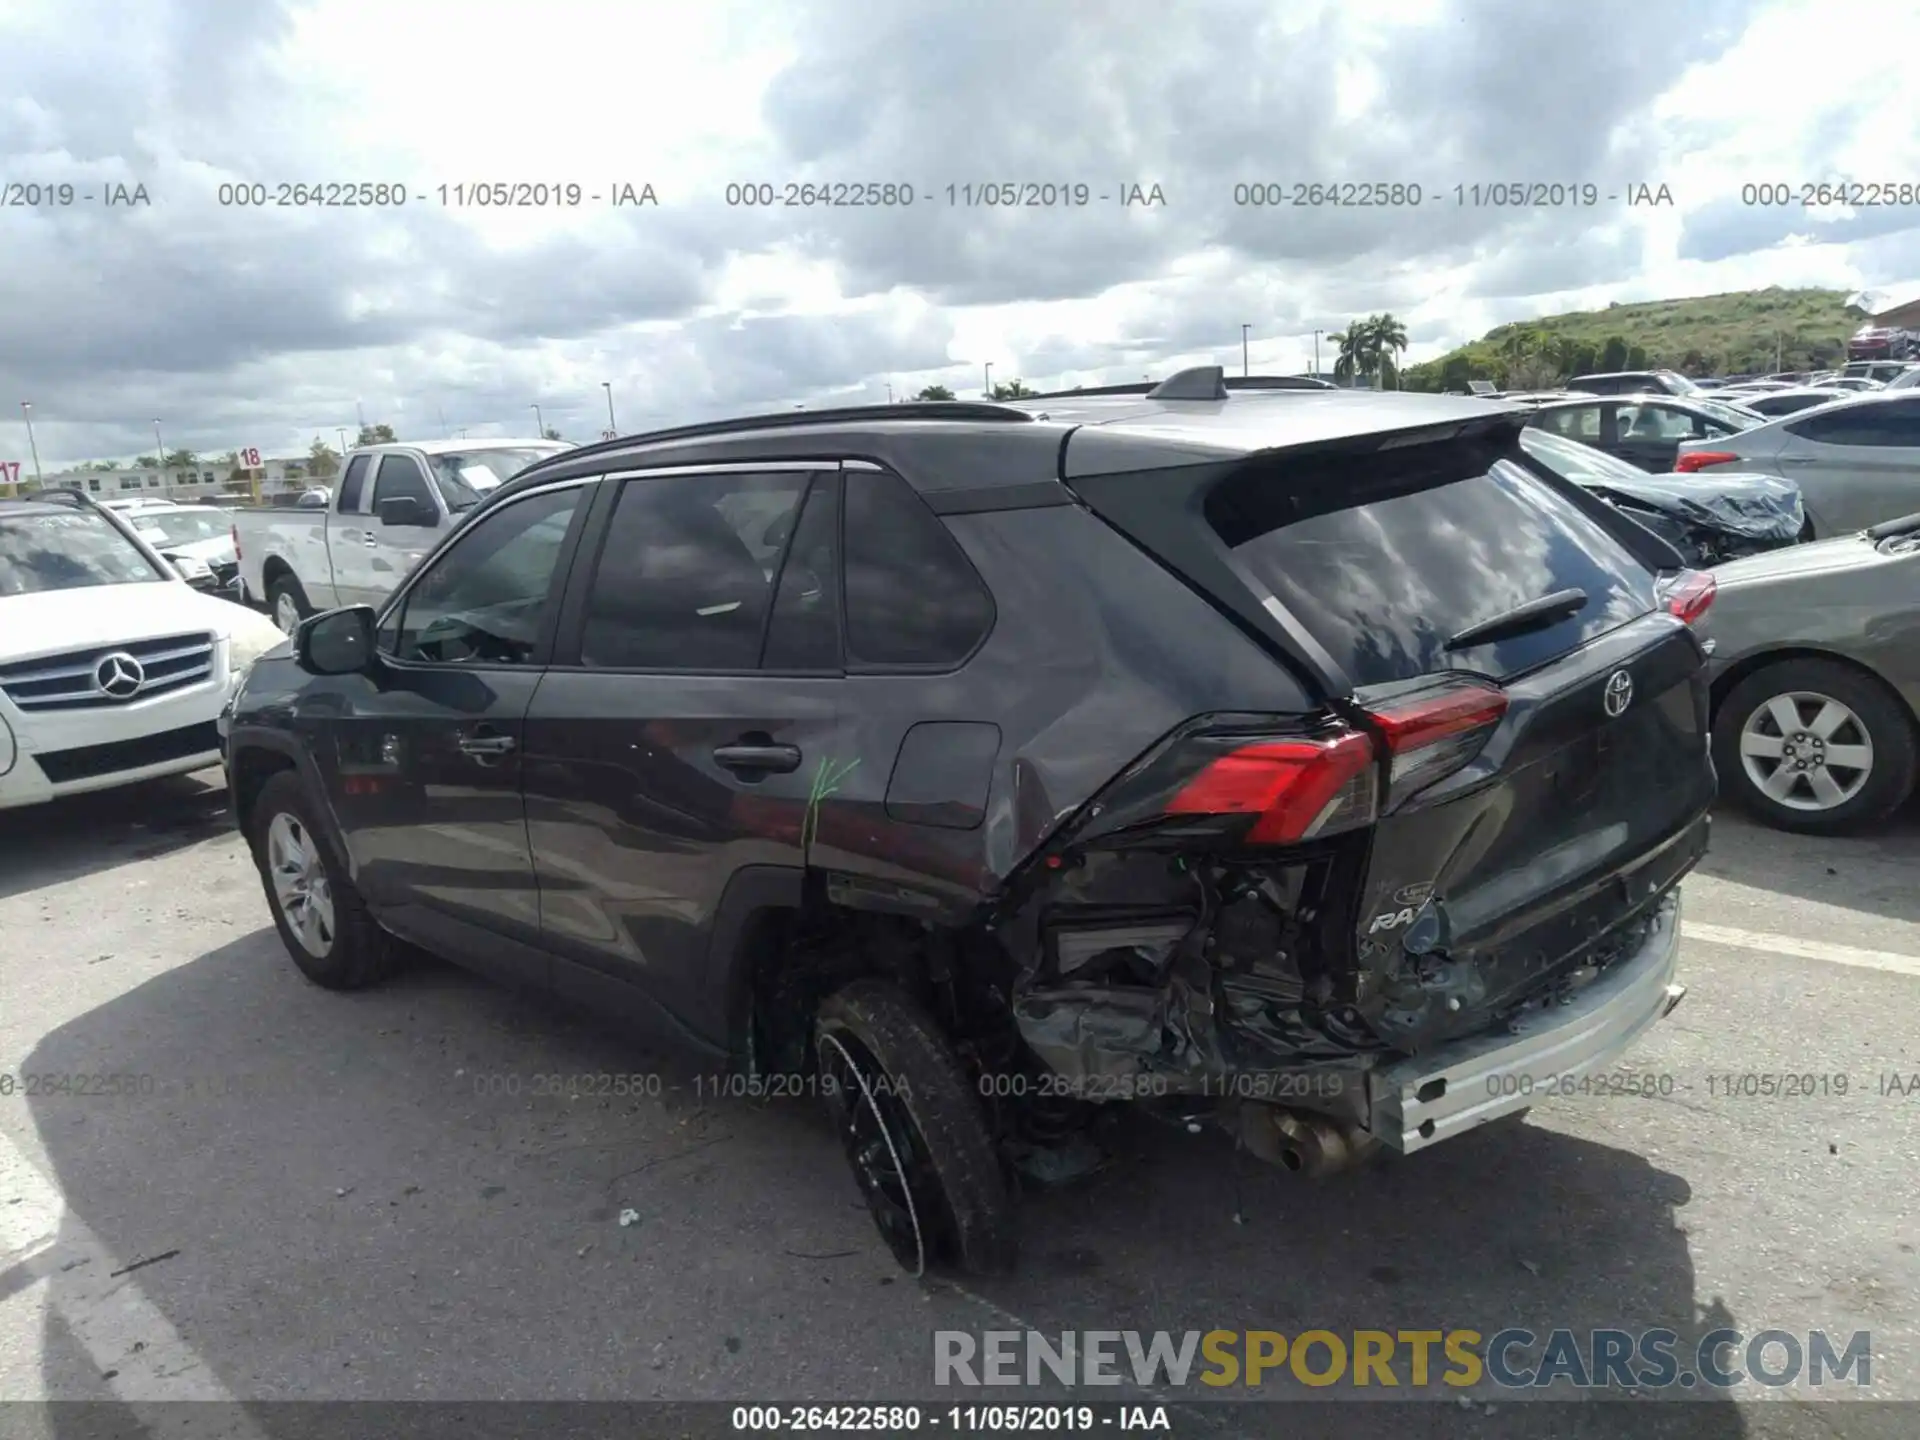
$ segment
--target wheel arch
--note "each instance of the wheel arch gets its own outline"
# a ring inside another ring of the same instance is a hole
[[[1729,665],[1713,679],[1710,689],[1710,723],[1717,724],[1722,705],[1735,688],[1751,676],[1776,664],[1798,661],[1819,661],[1835,664],[1872,683],[1892,699],[1920,741],[1920,719],[1901,691],[1871,667],[1844,653],[1812,645],[1803,644],[1762,650],[1744,656]]]

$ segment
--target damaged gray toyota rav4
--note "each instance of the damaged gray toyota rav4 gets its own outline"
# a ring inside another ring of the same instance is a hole
[[[1703,650],[1691,627],[1714,592],[1665,542],[1581,490],[1520,463],[1525,409],[1432,395],[1237,389],[1212,368],[1116,393],[817,411],[688,427],[581,448],[539,463],[490,494],[384,601],[318,615],[252,668],[221,721],[234,810],[290,956],[314,983],[345,990],[381,980],[410,945],[670,1033],[741,1073],[825,1098],[882,1237],[909,1270],[997,1271],[1014,1263],[1014,1196],[1081,1169],[1115,1103],[1222,1126],[1256,1155],[1309,1174],[1438,1143],[1601,1073],[1677,1003],[1678,884],[1704,853],[1713,788]]]

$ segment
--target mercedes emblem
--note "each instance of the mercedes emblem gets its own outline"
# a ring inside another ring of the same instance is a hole
[[[102,694],[115,699],[129,699],[143,687],[146,678],[143,666],[134,656],[123,652],[116,652],[103,657],[95,666],[93,679],[96,687]]]

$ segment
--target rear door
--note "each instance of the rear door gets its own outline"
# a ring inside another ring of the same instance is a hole
[[[1396,795],[1392,777],[1351,921],[1355,959],[1382,1005],[1375,1024],[1408,1049],[1470,1029],[1582,947],[1626,924],[1689,869],[1704,846],[1704,814],[1712,798],[1702,654],[1689,629],[1663,609],[1651,573],[1576,499],[1486,447],[1443,440],[1382,450],[1371,436],[1350,448],[1259,457],[1222,477],[1197,510],[1261,609],[1290,618],[1321,652],[1333,685],[1362,708],[1333,707],[1366,728],[1365,710],[1391,710],[1451,688],[1495,697],[1496,720],[1473,761],[1428,787]],[[1478,641],[1460,637],[1517,607],[1572,591],[1557,619]],[[1445,941],[1417,962],[1401,948],[1409,924],[1431,898]],[[1103,509],[1102,481],[1075,481],[1094,509]],[[1150,549],[1162,543],[1138,526],[1134,537]]]
[[[1920,395],[1843,406],[1807,415],[1784,426],[1786,438],[1774,461],[1781,474],[1799,483],[1818,535],[1845,534],[1920,510]]]
[[[706,954],[731,879],[754,866],[798,877],[806,865],[806,834],[815,786],[837,759],[841,662],[833,552],[838,525],[838,463],[829,461],[680,467],[607,478],[591,554],[584,551],[566,608],[554,664],[528,712],[525,786],[544,942],[556,959],[555,986],[578,1000],[649,1022],[662,1009],[708,1039],[723,1040]]]

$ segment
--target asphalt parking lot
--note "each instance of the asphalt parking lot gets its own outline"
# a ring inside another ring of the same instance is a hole
[[[1314,1185],[1235,1157],[1225,1143],[1144,1125],[1123,1128],[1117,1161],[1088,1185],[1027,1204],[1021,1272],[991,1285],[920,1284],[898,1272],[873,1231],[834,1141],[810,1103],[715,1097],[696,1064],[438,965],[420,964],[388,988],[343,998],[306,985],[285,958],[213,774],[0,817],[0,1068],[12,1074],[130,1075],[132,1094],[0,1097],[0,1397],[143,1403],[158,1399],[954,1399],[931,1383],[934,1329],[1594,1328],[1872,1333],[1872,1386],[1834,1399],[1805,1392],[1554,1405],[1549,1429],[1539,1407],[1485,1387],[1472,1396],[1486,1427],[1527,1410],[1527,1433],[1866,1436],[1912,1434],[1913,1414],[1857,1401],[1920,1399],[1920,1209],[1912,1180],[1920,1143],[1920,987],[1920,809],[1865,839],[1801,840],[1720,816],[1710,859],[1686,888],[1685,1004],[1630,1056],[1658,1094],[1564,1097],[1537,1104],[1528,1125],[1471,1135],[1420,1157]],[[658,1095],[529,1098],[534,1076],[657,1075]],[[1813,1095],[1746,1094],[1748,1075],[1820,1076]],[[1191,1434],[1252,1432],[1215,1411],[1191,1421]],[[1405,1413],[1379,1433],[1420,1433]]]

